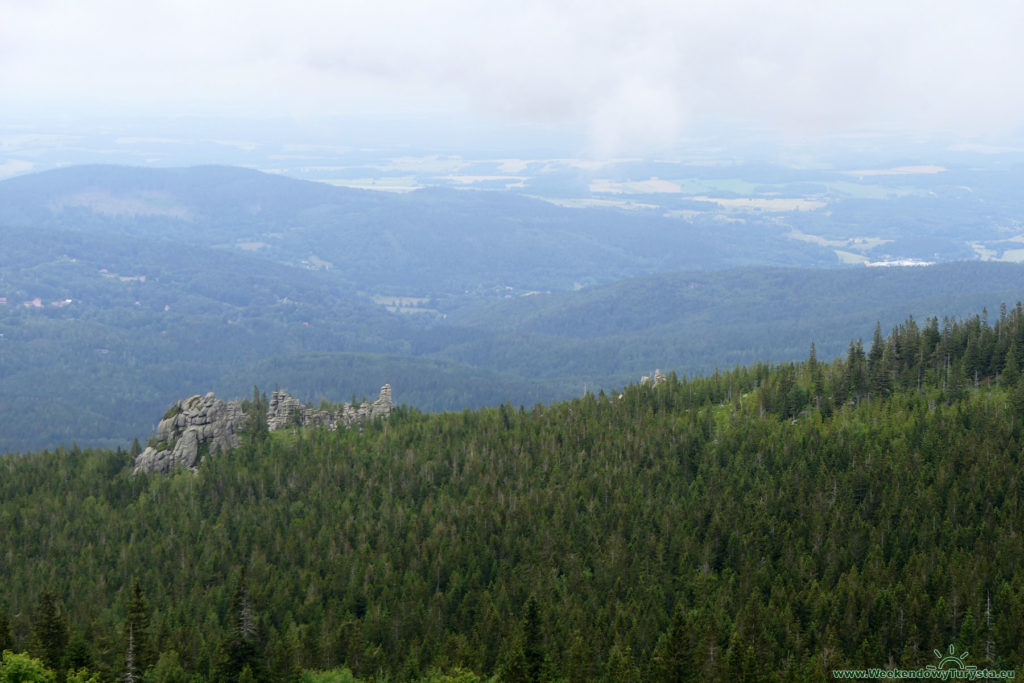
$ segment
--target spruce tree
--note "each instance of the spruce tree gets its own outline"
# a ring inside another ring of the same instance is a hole
[[[821,404],[821,399],[824,388],[822,369],[817,360],[815,344],[812,342],[810,347],[809,356],[807,363],[808,371],[810,377],[811,391],[816,405],[820,410]]]
[[[873,333],[872,344],[867,356],[869,372],[874,372],[878,366],[882,359],[885,343],[884,339],[881,333],[880,322],[876,321],[876,325]]]
[[[973,610],[968,609],[965,617],[961,626],[957,641],[960,652],[975,652],[978,644],[978,630],[974,615]]]
[[[75,630],[71,635],[69,641],[66,654],[66,664],[69,670],[91,669],[94,665],[92,650],[89,640],[85,633],[79,630]]]
[[[47,667],[56,671],[62,670],[68,641],[68,630],[67,625],[58,608],[56,598],[52,592],[44,591],[41,596],[34,623],[32,628],[35,644],[35,652]]]
[[[893,360],[891,351],[881,334],[880,324],[876,323],[872,344],[868,357],[868,372],[869,390],[872,398],[882,397],[888,394],[891,382],[890,371]]]
[[[1020,373],[1013,385],[1008,385],[1009,393],[1009,404],[1011,408],[1010,414],[1011,422],[1011,428],[1015,427],[1019,429],[1020,422],[1024,417],[1024,373]]]
[[[181,666],[179,655],[175,650],[161,653],[157,662],[152,672],[152,677],[153,683],[188,683],[190,678]]]
[[[14,650],[15,646],[14,639],[11,633],[10,626],[10,617],[5,609],[0,608],[0,653],[9,650]]]
[[[1014,386],[1018,381],[1020,373],[1020,353],[1015,338],[1011,343],[1007,352],[1001,378],[1001,384],[1010,387]]]
[[[669,629],[660,636],[652,657],[652,675],[658,680],[669,682],[684,681],[688,679],[693,668],[693,645],[687,622],[686,616],[682,603],[677,603]]]
[[[595,679],[595,672],[589,647],[580,630],[575,630],[570,639],[565,672],[570,683],[587,683]]]
[[[535,595],[531,595],[526,604],[523,625],[523,649],[530,680],[537,681],[541,680],[544,668],[545,659],[540,614],[540,607]]]
[[[262,651],[259,643],[257,618],[251,600],[243,571],[233,597],[232,606],[232,614],[233,624],[223,648],[223,658],[221,668],[221,678],[228,681],[239,680],[244,670],[248,669],[248,673],[255,680],[263,680]]]
[[[861,340],[851,341],[848,352],[847,361],[844,367],[844,374],[842,380],[844,394],[858,401],[862,398],[868,387],[867,364]]]
[[[525,652],[522,631],[517,629],[511,638],[507,643],[503,652],[500,670],[500,680],[510,683],[529,683],[536,680],[531,675]]]
[[[126,614],[123,633],[123,638],[126,653],[129,646],[133,649],[133,667],[132,672],[141,680],[141,675],[155,663],[155,655],[151,637],[148,605],[140,584],[137,579],[133,585],[130,597],[126,607]]]
[[[261,394],[257,386],[253,386],[253,397],[246,425],[246,431],[252,435],[256,440],[263,441],[269,434],[269,428],[267,424],[268,406],[268,402],[265,393]]]
[[[633,658],[631,648],[627,647],[623,648],[617,643],[612,649],[608,658],[604,680],[608,683],[636,683],[641,680],[641,674]]]

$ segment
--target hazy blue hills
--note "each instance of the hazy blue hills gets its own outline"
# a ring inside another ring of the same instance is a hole
[[[418,296],[448,294],[507,286],[522,290],[571,288],[575,283],[611,282],[622,277],[690,268],[766,263],[778,265],[824,265],[837,263],[834,254],[818,245],[793,243],[774,230],[751,236],[749,226],[723,223],[703,227],[663,216],[660,211],[626,211],[615,209],[569,209],[518,194],[434,189],[402,194],[349,189],[234,168],[143,169],[112,166],[91,166],[62,169],[0,181],[0,226],[70,229],[83,232],[168,240],[183,246],[217,247],[291,265],[324,270],[367,291]]]
[[[460,331],[446,338],[458,340],[443,348],[435,339],[425,338],[423,350],[463,362],[492,366],[514,366],[529,377],[581,376],[596,381],[628,373],[623,379],[657,367],[697,373],[760,361],[780,361],[804,358],[813,340],[820,358],[845,354],[851,338],[869,341],[876,321],[887,331],[911,314],[919,318],[965,315],[987,308],[994,318],[1001,303],[1014,304],[1024,291],[1024,268],[1015,264],[969,262],[910,268],[868,268],[820,270],[754,268],[704,272],[698,271],[650,276],[575,292],[508,300],[455,313],[446,321]]]
[[[162,170],[82,166],[0,182],[0,450],[25,451],[67,443],[115,445],[148,435],[159,415],[177,398],[211,390],[227,398],[277,386],[309,401],[375,396],[382,383],[392,383],[395,399],[428,410],[457,410],[501,403],[526,406],[632,382],[657,368],[691,374],[759,362],[804,359],[813,341],[822,360],[844,354],[851,339],[869,339],[878,320],[886,331],[909,316],[957,316],[1016,302],[1024,291],[1024,267],[1006,263],[956,263],[920,268],[766,268],[775,261],[813,261],[827,249],[808,243],[796,251],[773,250],[770,236],[729,234],[752,226],[728,223],[716,234],[645,211],[570,209],[512,194],[431,190],[402,195],[359,191],[224,167]],[[748,260],[757,267],[686,269],[686,265],[720,266]],[[606,282],[572,291],[573,284]]]

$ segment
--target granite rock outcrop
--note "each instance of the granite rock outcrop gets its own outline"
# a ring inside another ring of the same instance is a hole
[[[656,369],[653,378],[650,376],[642,376],[640,382],[641,386],[651,386],[656,387],[667,381],[667,376],[662,373],[660,369]]]
[[[176,402],[165,414],[158,424],[155,437],[147,448],[136,457],[134,473],[166,473],[178,468],[197,469],[204,455],[227,451],[241,444],[241,433],[249,428],[253,418],[238,400],[228,402],[217,398],[212,392],[205,395],[196,395]],[[274,391],[266,407],[266,425],[269,432],[291,426],[325,427],[329,429],[350,428],[375,419],[389,417],[393,406],[390,385],[384,385],[376,400],[355,405],[345,404],[338,410],[319,410],[282,391]]]
[[[355,405],[346,403],[337,411],[315,409],[282,391],[274,391],[269,401],[267,416],[268,429],[272,431],[288,426],[302,426],[325,427],[329,429],[336,429],[340,426],[347,428],[389,415],[393,407],[390,385],[384,385],[377,399],[372,402]]]

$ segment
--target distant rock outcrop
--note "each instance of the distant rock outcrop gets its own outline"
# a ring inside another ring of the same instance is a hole
[[[267,417],[268,429],[272,431],[289,425],[326,427],[334,430],[340,425],[347,428],[380,417],[387,417],[392,410],[391,385],[384,385],[378,398],[371,403],[364,403],[357,406],[345,403],[340,411],[327,411],[315,409],[311,406],[303,404],[297,399],[282,391],[274,391],[269,402]]]
[[[244,432],[250,420],[240,401],[224,402],[211,392],[204,396],[196,395],[178,401],[165,413],[156,430],[155,444],[148,447],[136,457],[134,474],[155,472],[164,473],[182,467],[196,470],[204,453],[225,452],[241,444],[240,432]],[[336,429],[340,426],[347,428],[378,418],[387,418],[393,408],[390,385],[384,385],[378,398],[372,402],[358,405],[345,404],[337,411],[315,409],[282,391],[274,391],[267,407],[267,429],[273,431],[289,426],[316,426]]]
[[[646,385],[650,385],[656,387],[668,380],[667,377],[662,373],[660,369],[656,369],[653,378],[649,376],[642,376],[640,384],[643,386]]]

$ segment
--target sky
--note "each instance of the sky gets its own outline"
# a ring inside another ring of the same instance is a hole
[[[1024,108],[1024,41],[1017,36],[1024,23],[1024,3],[873,0],[753,2],[749,0],[608,2],[327,0],[0,0],[0,127],[45,133],[47,122],[58,122],[65,132],[86,121],[123,125],[135,120],[132,135],[163,136],[162,122],[189,116],[219,121],[225,138],[257,121],[284,121],[322,131],[321,145],[331,138],[324,121],[351,121],[353,130],[389,131],[401,143],[462,130],[468,145],[492,135],[527,140],[569,140],[581,156],[659,155],[716,130],[753,132],[796,144],[879,135],[989,142],[1021,134]],[[336,141],[352,144],[340,130]]]

